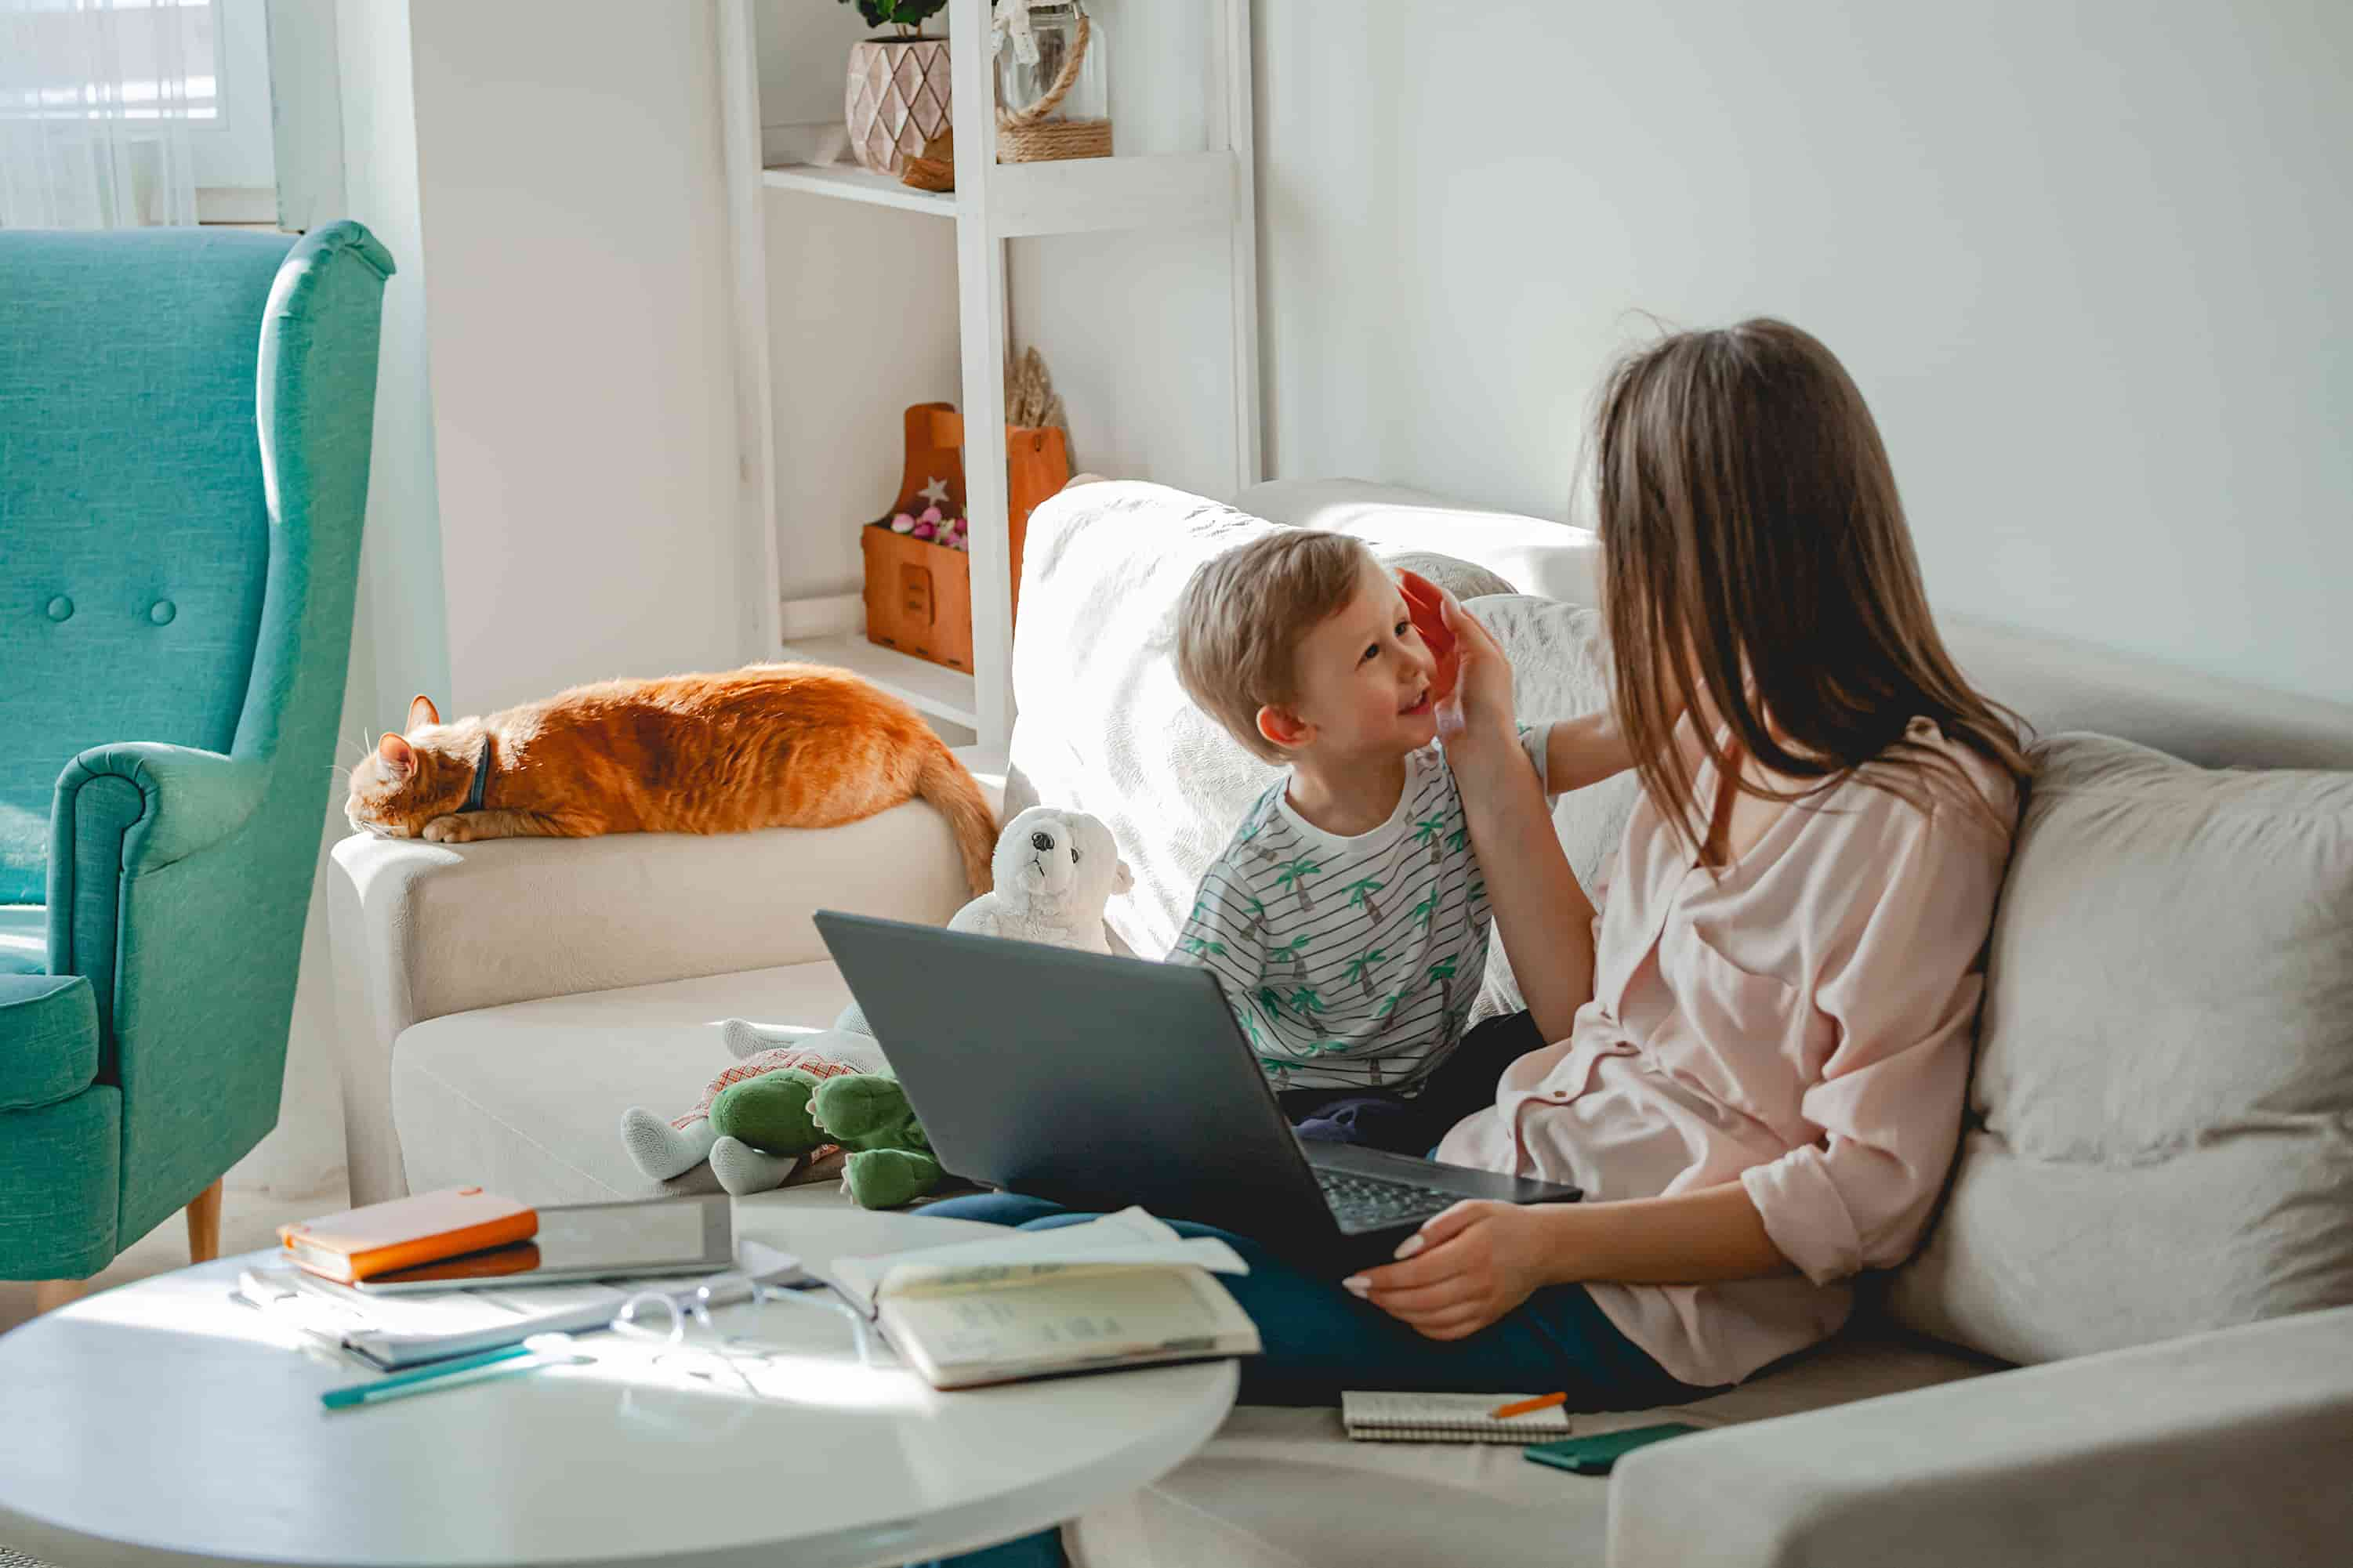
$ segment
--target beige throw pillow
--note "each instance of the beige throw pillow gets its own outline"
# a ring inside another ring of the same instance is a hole
[[[1966,1138],[1944,1212],[1923,1252],[1894,1280],[1889,1302],[1897,1318],[1929,1333],[2011,1360],[2033,1363],[2353,1301],[2353,773],[2208,771],[2106,736],[2065,734],[2044,741],[1995,924]]]

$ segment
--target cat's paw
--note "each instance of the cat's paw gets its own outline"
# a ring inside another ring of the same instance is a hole
[[[444,815],[429,821],[423,829],[422,837],[427,842],[440,843],[463,843],[470,841],[472,835],[470,826],[463,816],[459,815]]]

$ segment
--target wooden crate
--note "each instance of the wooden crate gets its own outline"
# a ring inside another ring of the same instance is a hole
[[[864,561],[866,634],[870,642],[968,673],[974,668],[974,640],[968,553],[894,531],[881,522],[860,530]]]
[[[862,529],[867,638],[872,643],[965,672],[974,669],[973,619],[968,553],[890,531],[887,517]],[[1008,426],[1009,562],[1013,622],[1016,626],[1028,518],[1036,506],[1063,487],[1070,476],[1062,431]],[[906,410],[907,465],[896,510],[912,511],[926,504],[920,489],[932,477],[944,481],[949,492],[944,508],[951,516],[964,512],[965,498],[960,457],[964,422],[947,405],[920,405]]]

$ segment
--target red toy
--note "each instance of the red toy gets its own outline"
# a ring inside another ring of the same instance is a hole
[[[1444,700],[1452,691],[1460,670],[1455,635],[1445,626],[1439,592],[1417,574],[1406,574],[1400,579],[1400,590],[1408,605],[1409,617],[1435,658],[1436,668],[1431,688],[1432,702]]]

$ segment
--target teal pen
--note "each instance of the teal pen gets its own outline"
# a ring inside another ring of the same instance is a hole
[[[515,1344],[359,1384],[325,1391],[320,1397],[328,1409],[342,1409],[531,1370],[541,1364],[534,1351],[525,1344]]]

